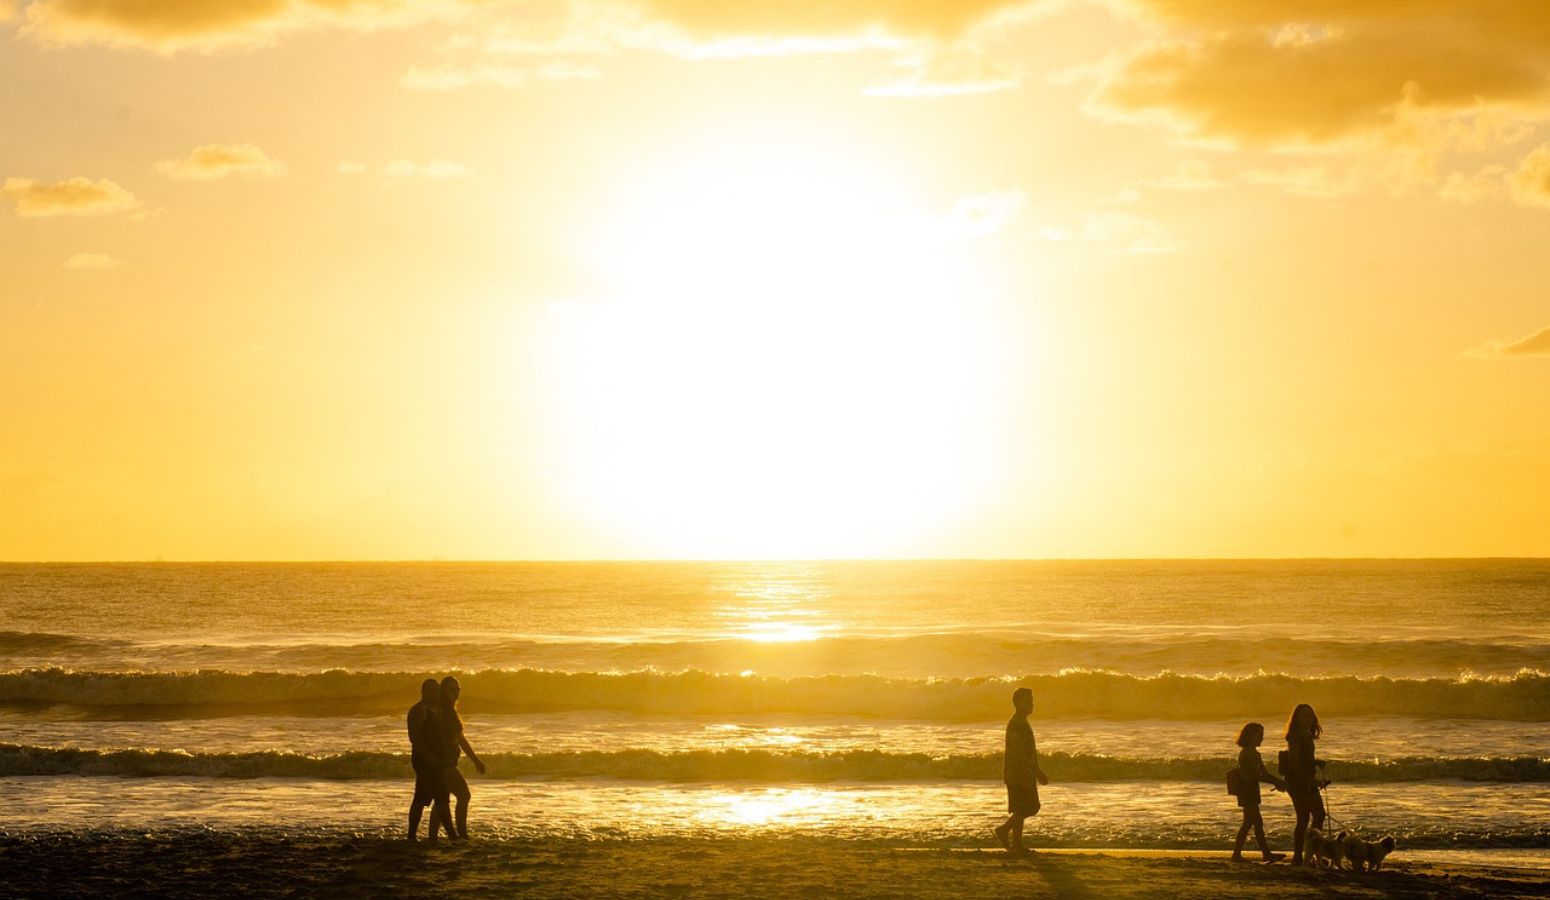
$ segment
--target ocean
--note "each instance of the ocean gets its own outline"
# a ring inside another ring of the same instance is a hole
[[[468,737],[490,770],[471,779],[473,833],[529,837],[820,836],[901,846],[987,847],[1006,802],[999,780],[1002,733],[1015,685],[1033,687],[1037,741],[1052,782],[1028,834],[1033,846],[1227,849],[1240,818],[1222,783],[1244,721],[1264,722],[1271,764],[1292,705],[1312,702],[1324,723],[1330,810],[1341,824],[1368,835],[1394,834],[1404,854],[1473,856],[1550,869],[1550,561],[1104,561],[1016,562],[0,564],[0,832],[186,828],[390,834],[401,829],[412,786],[403,718],[425,676],[459,675]],[[1291,803],[1266,789],[1265,821],[1273,845],[1290,847]]]

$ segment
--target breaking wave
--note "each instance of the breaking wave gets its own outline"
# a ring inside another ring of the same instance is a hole
[[[809,641],[763,643],[738,638],[626,641],[429,637],[353,642],[306,640],[251,643],[146,642],[0,630],[0,667],[164,671],[203,669],[306,672],[338,667],[354,671],[407,671],[454,666],[464,669],[541,669],[592,672],[636,670],[734,672],[750,669],[776,676],[873,673],[894,677],[946,676],[961,677],[1007,673],[1052,674],[1068,668],[1100,669],[1138,675],[1166,671],[1199,674],[1275,671],[1301,675],[1341,674],[1428,677],[1474,671],[1505,675],[1550,659],[1550,641],[1526,635],[1495,636],[1488,640],[1434,637],[1333,640],[1243,634],[1189,635],[1146,633],[1088,635],[986,632],[884,636],[831,636]]]
[[[1009,689],[1016,683],[1034,688],[1040,718],[1083,717],[1191,720],[1268,716],[1309,701],[1324,715],[1373,715],[1550,721],[1550,675],[1530,669],[1511,676],[1414,679],[1352,676],[1302,677],[1266,673],[1244,676],[1201,676],[1170,673],[1142,676],[1099,671],[1075,671],[1019,678],[897,679],[868,675],[834,675],[790,678],[686,672],[576,673],[520,669],[460,673],[468,712],[535,712],[608,710],[675,715],[789,713],[961,722],[995,720],[1006,715]],[[318,716],[402,710],[414,702],[425,673],[367,673],[336,670],[310,674],[203,671],[183,673],[113,673],[34,669],[0,674],[0,704],[143,709],[159,718],[204,717],[234,713],[280,712]]]
[[[741,782],[818,783],[838,781],[1000,780],[1002,755],[995,753],[940,756],[861,750],[825,753],[754,750],[704,750],[675,752],[629,749],[609,752],[486,753],[487,776],[496,779],[601,777],[672,782]],[[0,744],[0,776],[37,775],[193,776],[225,778],[292,777],[315,779],[392,779],[409,777],[411,768],[406,754],[363,751],[318,756],[270,751],[238,753],[189,753],[173,750],[94,750]],[[1550,761],[1533,758],[1449,758],[1415,757],[1380,762],[1332,761],[1326,773],[1341,783],[1383,783],[1449,780],[1487,782],[1550,782]],[[1041,764],[1056,782],[1159,781],[1219,781],[1232,760],[1203,758],[1136,759],[1087,754],[1041,754]]]

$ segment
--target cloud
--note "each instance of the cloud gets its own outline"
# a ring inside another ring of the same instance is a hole
[[[186,50],[210,51],[228,48],[249,49],[274,43],[283,33],[323,27],[373,28],[408,25],[457,14],[476,4],[476,0],[31,0],[24,13],[24,34],[47,46],[92,44],[150,49],[168,53]]]
[[[602,71],[594,66],[576,63],[564,60],[542,64],[536,69],[536,74],[539,79],[545,81],[569,81],[594,80],[602,77]]]
[[[1550,143],[1541,146],[1527,155],[1509,177],[1512,195],[1520,204],[1550,208]]]
[[[428,21],[458,21],[480,16],[547,22],[571,20],[589,26],[625,23],[642,32],[677,30],[696,43],[739,37],[782,38],[886,33],[914,39],[948,40],[963,35],[975,27],[1031,6],[1047,5],[1047,0],[842,0],[787,2],[772,0],[541,0],[525,3],[498,3],[482,0],[207,0],[35,0],[25,10],[25,31],[32,39],[48,44],[86,44],[146,48],[161,52],[250,48],[272,44],[285,33],[325,27],[375,28],[410,25]]]
[[[1172,174],[1155,180],[1150,184],[1161,189],[1177,191],[1205,191],[1223,188],[1226,184],[1214,177],[1209,164],[1199,160],[1184,160],[1177,163]]]
[[[868,87],[864,92],[870,96],[897,97],[943,97],[996,92],[1015,88],[1021,83],[1018,73],[989,59],[987,55],[974,48],[956,48],[945,50],[935,50],[922,57],[901,59],[899,65],[909,71],[905,76]]]
[[[1330,167],[1322,164],[1281,166],[1277,168],[1253,167],[1243,168],[1237,175],[1244,183],[1277,187],[1290,194],[1317,199],[1328,199],[1352,193],[1358,186],[1352,177],[1334,174]]]
[[[1456,114],[1493,103],[1528,104],[1546,100],[1546,70],[1538,54],[1515,54],[1489,44],[1450,39],[1430,32],[1337,30],[1292,36],[1258,29],[1216,33],[1196,39],[1167,41],[1146,46],[1114,66],[1091,99],[1090,108],[1101,116],[1161,121],[1190,137],[1264,146],[1327,144],[1392,127],[1409,110]]]
[[[1463,204],[1471,204],[1498,197],[1504,193],[1507,181],[1508,171],[1506,167],[1498,164],[1487,165],[1472,173],[1456,171],[1450,173],[1437,190],[1437,196],[1441,199]]]
[[[1021,190],[1009,190],[983,193],[962,198],[956,203],[948,216],[948,225],[953,232],[970,237],[985,237],[1001,231],[1021,217],[1027,207],[1027,197]]]
[[[524,87],[529,83],[530,75],[526,68],[492,64],[482,64],[469,66],[445,66],[434,68],[415,66],[404,74],[400,80],[402,86],[413,90],[432,91],[448,91],[477,86],[512,88]]]
[[[1533,356],[1550,356],[1550,327],[1546,327],[1528,336],[1514,340],[1491,340],[1480,346],[1467,351],[1464,355],[1475,358],[1488,359],[1519,358]]]
[[[159,171],[170,177],[188,180],[213,180],[235,175],[247,177],[278,177],[287,171],[283,164],[268,157],[263,150],[252,144],[206,144],[196,147],[186,158],[166,161],[159,165]]]
[[[0,0],[0,23],[10,20],[15,14],[19,0]]]
[[[462,177],[472,173],[464,164],[442,160],[434,160],[421,164],[406,160],[397,160],[389,163],[382,169],[382,174],[393,177],[424,177],[440,179]]]
[[[49,184],[26,178],[7,178],[0,190],[0,194],[11,198],[15,205],[17,215],[26,217],[71,216],[97,216],[137,209],[141,203],[128,191],[109,179],[92,180],[80,176],[63,181]]]
[[[798,0],[747,0],[738,3],[725,0],[644,0],[639,6],[648,18],[671,23],[699,36],[756,35],[834,35],[878,30],[909,37],[954,38],[1006,12],[1030,5],[1026,0],[843,0]]]
[[[66,268],[81,270],[87,270],[115,268],[122,265],[122,261],[107,254],[95,253],[76,253],[62,264]]]
[[[1111,0],[1111,5],[1171,24],[1213,29],[1273,26],[1350,25],[1366,26],[1403,25],[1460,30],[1495,39],[1550,41],[1550,11],[1542,4],[1520,0],[1470,0],[1469,4],[1448,0]]]
[[[465,164],[443,160],[432,160],[424,164],[402,159],[390,162],[378,169],[377,174],[397,178],[424,177],[442,179],[463,177],[473,174]],[[368,164],[357,161],[342,161],[337,168],[339,174],[349,176],[365,175],[374,171]]]
[[[523,88],[535,82],[558,82],[599,79],[603,72],[597,67],[563,60],[543,64],[531,69],[503,64],[485,63],[464,66],[450,65],[432,68],[419,66],[411,68],[400,80],[401,85],[409,89],[429,91],[448,91],[474,87]]]
[[[1138,214],[1115,210],[1100,210],[1085,214],[1078,226],[1047,226],[1039,232],[1044,239],[1057,242],[1077,241],[1119,244],[1120,252],[1153,254],[1175,252],[1177,244],[1167,230],[1159,223]]]

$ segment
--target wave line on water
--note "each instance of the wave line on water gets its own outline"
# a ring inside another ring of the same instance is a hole
[[[602,777],[642,781],[816,783],[839,781],[992,781],[1001,778],[1000,753],[958,754],[936,757],[925,754],[856,750],[825,753],[736,749],[669,752],[626,748],[622,750],[543,753],[485,753],[488,777],[498,779]],[[407,778],[411,771],[408,754],[356,750],[324,756],[273,751],[206,753],[143,749],[95,750],[0,744],[0,776],[114,775],[159,777],[184,776],[227,778],[286,777],[341,780]],[[1447,780],[1509,783],[1550,782],[1550,761],[1529,757],[1460,758],[1414,757],[1381,762],[1333,761],[1326,774],[1344,783],[1386,783]],[[1058,782],[1159,781],[1218,781],[1233,761],[1223,758],[1130,758],[1060,752],[1041,755],[1041,765]]]
[[[1159,718],[1181,720],[1262,717],[1301,702],[1313,703],[1323,715],[1396,715],[1538,722],[1550,720],[1550,674],[1527,669],[1515,675],[1415,679],[1347,676],[1303,677],[1266,673],[1244,676],[1197,676],[1165,672],[1147,677],[1100,671],[1075,671],[1018,678],[896,679],[864,674],[786,678],[684,672],[574,673],[521,669],[460,673],[467,711],[546,712],[569,710],[611,710],[673,714],[793,713],[957,722],[994,720],[1006,715],[1010,687],[1027,684],[1036,693],[1039,717]],[[280,710],[302,715],[331,715],[408,709],[427,673],[367,673],[333,670],[313,674],[204,671],[181,673],[113,673],[36,669],[0,673],[0,704],[152,709],[158,717],[193,717]]]

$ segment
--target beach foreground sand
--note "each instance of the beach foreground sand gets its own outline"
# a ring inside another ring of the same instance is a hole
[[[614,896],[619,897],[841,896],[852,897],[1154,897],[1252,896],[1259,898],[1313,897],[1522,897],[1550,895],[1545,872],[1400,862],[1380,873],[1337,873],[1228,862],[1223,855],[1155,855],[1140,851],[1046,851],[1018,859],[997,851],[892,848],[873,844],[817,839],[753,840],[474,840],[465,844],[414,845],[380,836],[294,836],[275,831],[231,833],[186,831],[157,834],[118,832],[0,835],[0,863],[9,897],[106,895],[180,897],[239,896],[494,896],[520,893],[548,897]]]

